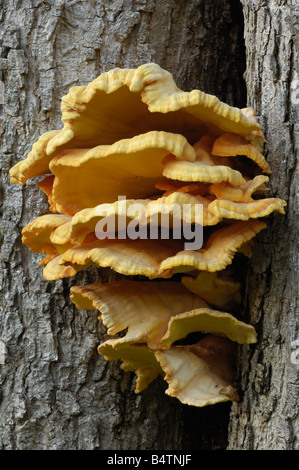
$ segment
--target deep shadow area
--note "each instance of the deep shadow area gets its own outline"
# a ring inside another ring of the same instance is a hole
[[[229,417],[231,406],[230,402],[215,404],[208,407],[200,408],[191,407],[186,405],[182,411],[184,421],[184,427],[185,431],[183,441],[183,448],[187,450],[226,450],[227,444],[227,432],[229,421]]]
[[[216,95],[219,99],[229,104],[240,108],[246,107],[247,97],[246,85],[243,76],[246,69],[246,58],[244,36],[244,19],[242,6],[240,0],[219,0],[216,2],[207,2],[203,1],[199,3],[197,21],[207,32],[198,45],[198,53],[194,61],[194,68],[198,70],[198,88],[210,94]]]

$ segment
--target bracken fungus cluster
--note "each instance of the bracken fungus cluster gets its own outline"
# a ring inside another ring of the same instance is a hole
[[[23,185],[29,178],[43,176],[37,185],[48,197],[51,213],[37,218],[23,229],[23,241],[33,252],[45,254],[43,276],[50,281],[72,276],[89,266],[108,267],[126,276],[122,281],[71,287],[71,299],[78,308],[97,309],[111,339],[99,345],[98,352],[108,360],[121,360],[121,367],[126,371],[135,371],[137,377],[135,392],[140,392],[160,374],[168,384],[166,393],[189,405],[202,406],[237,399],[235,384],[236,345],[256,343],[255,329],[237,318],[241,285],[237,270],[232,270],[235,254],[250,256],[252,239],[267,226],[261,219],[274,211],[284,214],[285,202],[277,198],[267,198],[270,169],[263,155],[264,138],[252,108],[234,108],[198,90],[183,92],[176,85],[170,73],[153,64],[145,64],[136,69],[115,69],[101,75],[87,86],[72,87],[61,104],[63,128],[45,133],[39,138],[26,158],[10,169],[11,182]],[[145,213],[145,225],[150,223],[152,213],[158,215],[158,223],[162,228],[165,214],[175,203],[178,207],[202,205],[201,220],[195,210],[190,210],[187,221],[183,212],[180,222],[203,225],[203,246],[198,249],[185,249],[184,238],[99,237],[95,229],[104,216],[123,217],[127,226],[132,220],[128,209],[137,202],[141,203]],[[118,200],[120,195],[126,198],[121,205]]]

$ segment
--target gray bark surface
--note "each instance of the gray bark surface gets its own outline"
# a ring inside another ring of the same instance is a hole
[[[48,204],[33,180],[22,187],[9,184],[8,168],[24,157],[41,134],[48,130],[61,128],[60,100],[71,86],[87,84],[101,73],[115,67],[135,67],[148,62],[155,62],[172,73],[179,87],[186,90],[197,88],[213,93],[232,104],[243,105],[245,87],[242,78],[245,55],[240,43],[242,32],[236,19],[241,10],[237,2],[185,1],[79,1],[6,0],[1,2],[1,78],[5,85],[5,103],[2,109],[2,150],[1,291],[1,310],[0,337],[5,360],[0,366],[1,401],[0,406],[0,449],[217,449],[226,447],[229,404],[201,410],[187,407],[165,395],[166,386],[163,380],[157,380],[139,396],[134,395],[134,375],[120,371],[118,364],[106,362],[96,351],[97,345],[106,339],[106,332],[97,319],[97,312],[76,309],[69,299],[69,290],[71,285],[116,279],[115,275],[108,270],[90,269],[68,281],[48,282],[42,277],[42,268],[38,267],[39,256],[30,252],[21,242],[21,229],[29,222],[48,211]]]
[[[246,319],[255,326],[258,334],[258,344],[253,348],[244,348],[240,358],[240,368],[241,402],[232,406],[229,430],[229,449],[299,450],[299,408],[298,404],[299,376],[298,271],[298,183],[297,156],[299,139],[299,6],[297,1],[253,1],[243,0],[245,23],[245,33],[247,60],[246,79],[249,103],[256,111],[267,141],[267,159],[272,169],[271,184],[271,194],[287,200],[286,216],[275,215],[269,219],[267,230],[256,240],[254,254],[248,266],[245,305]]]

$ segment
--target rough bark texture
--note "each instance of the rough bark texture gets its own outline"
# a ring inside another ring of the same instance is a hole
[[[272,193],[288,201],[286,216],[272,216],[268,223],[268,229],[257,239],[254,255],[249,266],[247,280],[247,300],[245,306],[248,320],[256,326],[259,339],[255,348],[244,348],[240,363],[241,403],[232,407],[229,438],[229,449],[299,449],[299,418],[298,414],[299,368],[298,351],[299,347],[298,302],[298,175],[296,157],[299,141],[299,55],[299,7],[297,1],[244,1],[245,33],[247,57],[246,79],[249,103],[257,112],[268,142],[267,158],[273,171],[271,179]]]
[[[75,0],[71,1],[5,0],[1,2],[1,78],[5,85],[5,104],[2,109],[2,179],[0,345],[4,364],[0,364],[0,449],[224,449],[227,445],[230,404],[198,409],[185,406],[164,394],[165,385],[162,379],[154,382],[141,395],[135,396],[133,374],[122,372],[117,364],[107,363],[96,352],[97,343],[106,339],[105,330],[97,319],[97,312],[77,310],[68,299],[71,285],[116,279],[116,275],[108,270],[90,269],[70,281],[48,282],[43,279],[37,256],[20,243],[21,228],[36,217],[48,212],[48,204],[32,181],[22,188],[9,185],[8,169],[23,158],[40,135],[47,130],[60,128],[60,99],[71,86],[86,84],[102,72],[115,67],[135,67],[147,62],[155,62],[172,73],[179,87],[186,90],[199,88],[239,107],[246,106],[246,90],[242,76],[245,69],[245,53],[241,4],[234,0],[149,1],[145,0]],[[247,301],[245,311],[258,330],[259,342],[256,348],[242,348],[240,365],[241,403],[233,406],[230,424],[230,448],[295,448],[298,386],[298,372],[291,360],[291,344],[298,336],[295,312],[296,289],[295,268],[295,144],[298,137],[298,99],[294,85],[299,78],[295,69],[296,58],[296,12],[291,1],[279,2],[244,1],[247,54],[247,84],[250,104],[257,110],[267,136],[269,148],[268,158],[273,169],[273,193],[288,200],[287,217],[272,217],[268,231],[260,239],[249,268]]]
[[[157,380],[141,395],[135,396],[133,374],[123,374],[118,364],[108,363],[96,353],[96,345],[105,339],[105,332],[97,318],[97,312],[77,310],[69,300],[70,285],[108,280],[116,277],[108,270],[89,270],[70,281],[46,282],[38,265],[38,257],[21,244],[21,228],[36,217],[48,212],[48,205],[32,180],[24,188],[9,185],[8,169],[24,157],[38,137],[47,130],[61,128],[60,99],[71,86],[87,84],[102,72],[115,67],[135,67],[153,61],[173,73],[178,86],[186,90],[197,88],[215,94],[232,104],[244,106],[245,90],[243,78],[245,55],[240,45],[242,37],[241,5],[234,1],[173,1],[117,0],[69,1],[7,0],[2,2],[1,62],[2,78],[5,85],[5,101],[2,124],[2,217],[1,278],[2,286],[0,339],[5,361],[0,366],[1,399],[0,408],[0,449],[217,449],[226,447],[229,404],[205,409],[191,409],[166,396],[164,380]]]

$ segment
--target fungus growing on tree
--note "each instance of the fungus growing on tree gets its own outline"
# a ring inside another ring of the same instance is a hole
[[[267,185],[271,171],[263,153],[264,137],[253,110],[234,108],[198,90],[184,92],[177,87],[170,73],[153,64],[146,64],[134,69],[115,69],[102,74],[88,85],[74,87],[61,99],[63,129],[46,132],[39,138],[26,158],[10,169],[11,183],[25,184],[29,178],[40,177],[37,185],[48,198],[50,214],[42,215],[24,227],[22,240],[34,253],[45,253],[43,275],[48,280],[56,280],[73,276],[88,267],[109,268],[123,275],[123,280],[107,284],[76,286],[71,289],[71,298],[77,308],[96,309],[111,338],[99,345],[98,351],[107,360],[121,360],[124,371],[136,371],[136,392],[141,392],[160,374],[168,384],[166,393],[191,406],[203,406],[229,400],[236,400],[235,365],[237,344],[252,344],[257,341],[254,327],[243,322],[241,312],[241,278],[234,266],[235,259],[251,255],[251,243],[259,232],[267,227],[262,219],[275,212],[284,213],[285,201],[270,197]],[[190,229],[200,226],[202,230],[202,245],[186,249],[187,233],[175,231],[187,225]],[[143,280],[130,278],[143,275]],[[153,222],[156,230],[151,232]]]
[[[96,309],[100,312],[100,318],[106,327],[108,335],[115,335],[125,330],[125,335],[119,338],[106,341],[99,346],[98,350],[108,360],[121,360],[124,370],[134,370],[138,378],[135,390],[137,393],[142,390],[158,375],[162,375],[169,386],[167,393],[173,396],[181,397],[181,402],[199,406],[237,398],[234,386],[234,357],[236,344],[251,344],[256,342],[256,334],[254,328],[226,312],[214,310],[199,296],[192,293],[179,282],[145,282],[124,280],[117,282],[99,285],[76,286],[71,288],[71,299],[79,308]],[[174,344],[194,332],[204,335],[195,345],[179,346]],[[191,371],[196,379],[190,384]],[[175,383],[180,383],[179,391],[176,391]]]
[[[90,266],[109,267],[121,274],[128,275],[142,275],[150,279],[159,278],[169,278],[175,273],[187,272],[195,270],[213,272],[222,270],[232,263],[235,254],[244,244],[252,239],[257,233],[266,228],[266,224],[259,220],[250,220],[245,222],[236,222],[214,230],[206,239],[202,248],[198,250],[185,250],[183,240],[154,239],[106,238],[100,241],[92,234],[94,239],[90,241],[87,235],[82,243],[78,244],[65,243],[58,247],[51,242],[51,235],[47,226],[45,226],[46,236],[42,231],[35,237],[39,240],[35,242],[35,246],[40,248],[40,253],[47,253],[47,249],[51,250],[50,254],[54,254],[54,248],[57,253],[57,257],[49,262],[44,270],[44,277],[49,280],[61,279],[61,271],[67,266],[71,266],[78,271]],[[33,243],[26,226],[23,230],[23,242],[30,247]],[[65,234],[64,240],[69,240],[69,236]],[[71,226],[67,221],[67,229],[70,230]],[[54,265],[57,271],[52,271]],[[53,229],[54,233],[60,228]]]

